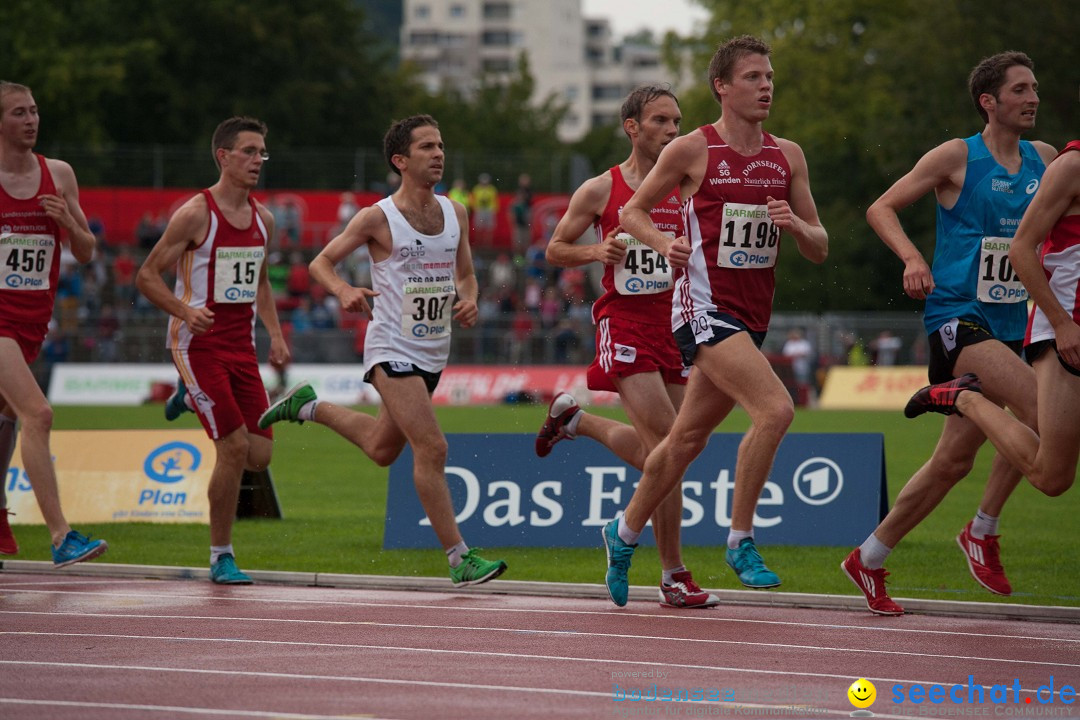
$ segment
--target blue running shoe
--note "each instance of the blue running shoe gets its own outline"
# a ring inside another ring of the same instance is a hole
[[[217,584],[238,585],[248,585],[253,584],[253,580],[247,575],[237,568],[233,554],[225,553],[220,555],[217,561],[211,565],[210,572],[211,581]]]
[[[758,552],[752,538],[743,538],[736,550],[728,549],[726,553],[726,562],[737,574],[740,581],[744,586],[754,589],[761,589],[779,586],[781,582],[778,576],[766,567],[762,558]]]
[[[91,560],[103,554],[109,548],[105,540],[90,540],[90,538],[72,530],[67,535],[59,548],[52,547],[52,556],[55,568],[62,568],[83,561]]]
[[[168,399],[165,405],[164,414],[167,421],[174,421],[185,412],[192,412],[185,402],[185,398],[187,394],[187,389],[182,379],[178,379],[176,390]]]
[[[628,599],[628,573],[631,563],[632,556],[637,544],[628,544],[621,539],[618,534],[618,519],[606,523],[602,531],[607,556],[608,566],[605,581],[608,594],[613,603],[620,607],[626,606]]]

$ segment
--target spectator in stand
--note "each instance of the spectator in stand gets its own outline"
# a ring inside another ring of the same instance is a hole
[[[283,223],[281,227],[282,239],[287,241],[287,247],[294,248],[300,247],[303,230],[303,221],[301,209],[293,199],[287,198],[284,204],[282,213]]]
[[[154,216],[151,212],[147,211],[141,217],[135,229],[135,237],[139,248],[146,252],[150,251],[159,239],[161,234],[154,220]]]
[[[459,203],[467,208],[471,207],[469,192],[464,179],[460,178],[454,180],[448,194],[449,199]]]
[[[546,330],[555,327],[556,323],[557,325],[564,314],[563,304],[556,287],[549,286],[543,290],[543,296],[540,305],[540,313],[541,327]]]
[[[491,176],[485,172],[478,176],[478,183],[474,186],[471,196],[473,216],[472,223],[474,243],[479,246],[489,247],[493,245],[496,223],[496,215],[499,205],[498,193],[496,189],[491,183]]]
[[[495,288],[516,288],[516,270],[509,256],[506,252],[500,252],[493,263],[489,266],[489,286]]]
[[[307,265],[304,261],[302,253],[298,251],[293,251],[290,255],[290,266],[286,288],[289,296],[294,299],[309,295],[311,287],[310,278]]]
[[[106,230],[104,222],[99,216],[95,215],[88,220],[88,227],[90,231],[94,236],[96,240],[96,251],[100,253],[104,252],[106,245]]]
[[[813,347],[800,328],[790,330],[782,349],[782,355],[790,360],[796,382],[802,385],[809,385],[812,379]]]
[[[523,295],[523,302],[526,310],[535,316],[538,316],[540,312],[543,290],[541,284],[532,279],[528,279],[525,284]]]
[[[515,255],[523,255],[531,243],[531,221],[533,197],[531,178],[528,174],[522,173],[518,179],[518,184],[513,202],[511,206],[511,213],[513,233],[513,246]]]
[[[121,337],[121,325],[113,305],[105,304],[102,308],[97,323],[96,350],[97,362],[114,363],[118,358],[118,343]]]
[[[883,366],[891,366],[896,365],[899,352],[902,346],[903,341],[889,330],[882,330],[878,336],[870,344],[871,351],[874,365]]]
[[[128,248],[122,246],[112,263],[112,283],[117,314],[121,322],[125,321],[134,306],[135,292],[135,274],[137,270],[137,265]]]
[[[333,232],[333,236],[340,234],[348,223],[358,211],[358,207],[355,200],[355,195],[351,192],[344,192],[340,197],[340,202],[337,211],[337,225]]]

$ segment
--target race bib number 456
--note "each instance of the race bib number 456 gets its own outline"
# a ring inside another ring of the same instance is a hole
[[[20,233],[1,233],[0,238],[0,288],[11,290],[46,290],[50,288],[49,278],[55,247],[55,239],[52,235]]]
[[[1014,303],[1028,300],[1028,292],[1015,273],[1009,260],[1009,252],[1013,238],[985,237],[981,240],[979,277],[977,288],[977,299],[982,302],[993,303]]]
[[[768,214],[767,205],[735,203],[725,203],[723,207],[723,221],[719,243],[717,263],[720,267],[735,269],[755,269],[773,267],[777,261],[780,232],[771,221]]]

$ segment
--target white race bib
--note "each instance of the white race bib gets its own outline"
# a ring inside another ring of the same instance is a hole
[[[621,262],[614,269],[614,285],[617,292],[624,295],[643,295],[660,293],[673,288],[671,271],[665,257],[627,233],[618,233],[615,238],[627,245],[626,252]],[[669,232],[664,234],[674,239],[674,234]]]
[[[725,203],[723,207],[723,222],[720,236],[717,262],[718,266],[733,269],[756,269],[773,267],[777,261],[780,233],[769,217],[766,205],[734,203]]]
[[[261,268],[265,255],[265,248],[257,246],[250,247],[223,247],[215,249],[214,303],[251,303],[255,302]]]
[[[1012,238],[994,237],[984,237],[981,242],[979,271],[977,289],[977,299],[982,302],[993,303],[1013,303],[1027,301],[1028,292],[1014,271],[1009,259]]]
[[[0,233],[0,288],[11,290],[46,290],[50,288],[49,278],[56,243],[53,235],[22,233]]]
[[[407,337],[419,339],[434,339],[450,335],[453,300],[457,291],[452,282],[441,281],[405,281],[402,308],[402,334]]]

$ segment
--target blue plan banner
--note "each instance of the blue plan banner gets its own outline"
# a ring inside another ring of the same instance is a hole
[[[450,434],[446,475],[462,534],[470,545],[499,546],[570,547],[599,545],[601,527],[622,511],[641,475],[596,442],[584,438],[559,444],[546,459],[536,458],[532,434]],[[887,513],[887,495],[882,434],[789,434],[781,445],[770,477],[762,493],[754,519],[755,537],[763,544],[851,546],[860,544]],[[736,453],[742,434],[715,434],[684,477],[683,544],[688,545],[716,545],[723,542],[730,524]],[[438,547],[438,543],[418,499],[413,484],[411,451],[407,448],[390,470],[384,541],[385,549]],[[641,542],[653,544],[651,530],[646,530]]]

